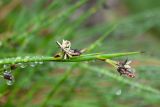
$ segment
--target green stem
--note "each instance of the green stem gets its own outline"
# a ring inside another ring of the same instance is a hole
[[[43,62],[47,61],[58,62],[79,62],[83,61],[98,60],[108,59],[110,58],[119,57],[129,55],[140,54],[140,52],[126,52],[128,53],[123,53],[107,54],[96,54],[98,53],[90,54],[86,54],[79,56],[75,56],[65,60],[60,57],[56,58],[55,57],[43,56],[32,56],[20,57],[10,58],[0,59],[0,64],[12,64],[21,63],[36,62]]]

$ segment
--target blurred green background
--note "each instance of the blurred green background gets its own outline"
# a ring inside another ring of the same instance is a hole
[[[13,71],[15,78],[15,83],[9,87],[3,78],[0,78],[0,106],[3,107],[159,107],[160,103],[160,29],[160,0],[0,0],[0,58],[5,58],[18,56],[35,55],[53,56],[57,52],[59,51],[58,47],[55,42],[65,39],[70,40],[72,43],[73,48],[77,48],[79,49],[86,48],[94,44],[96,40],[103,36],[107,36],[99,43],[95,45],[98,45],[89,51],[89,53],[95,52],[110,53],[134,51],[144,51],[145,53],[141,55],[136,55],[128,58],[133,60],[132,66],[136,69],[136,78],[128,78],[123,76],[119,76],[118,72],[110,66],[99,61],[93,62],[65,63],[46,62],[42,64],[25,64],[24,67],[20,67]],[[115,60],[124,60],[128,56],[114,59]],[[156,91],[147,91],[148,88]],[[136,87],[139,83],[141,88]],[[0,67],[3,68],[3,64]]]

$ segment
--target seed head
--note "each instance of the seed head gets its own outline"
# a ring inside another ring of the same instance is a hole
[[[135,76],[135,75],[130,65],[128,65],[132,62],[127,60],[129,59],[127,59],[123,62],[119,62],[117,65],[117,70],[120,74],[121,75],[125,75],[129,77],[134,78]]]

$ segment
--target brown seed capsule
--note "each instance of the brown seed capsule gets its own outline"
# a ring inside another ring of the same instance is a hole
[[[131,67],[128,65],[132,62],[130,61],[126,60],[123,62],[119,62],[117,69],[117,70],[120,74],[121,75],[125,75],[129,77],[134,78],[135,76],[135,75],[132,71]]]
[[[56,58],[62,57],[58,54],[54,55],[55,59]]]
[[[11,70],[13,70],[17,68],[17,66],[18,65],[14,64],[10,66]]]
[[[4,79],[9,80],[13,81],[12,80],[14,79],[13,75],[9,72],[4,72],[3,75]]]

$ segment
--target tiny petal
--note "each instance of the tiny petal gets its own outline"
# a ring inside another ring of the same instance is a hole
[[[128,61],[127,60],[126,65],[130,65],[128,64],[132,63],[132,61]]]
[[[131,66],[129,65],[124,65],[125,68],[130,69],[131,69]]]

